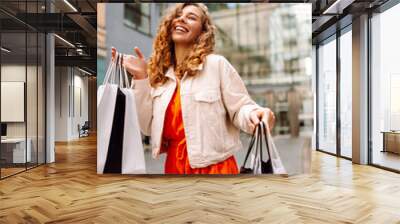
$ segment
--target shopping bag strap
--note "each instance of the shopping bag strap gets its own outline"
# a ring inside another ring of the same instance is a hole
[[[108,84],[106,83],[115,84],[122,88],[128,88],[132,86],[129,83],[126,70],[124,66],[122,66],[122,62],[124,54],[118,53],[116,56],[115,60],[110,60],[106,73],[103,83],[103,85]]]
[[[104,80],[103,81],[103,85],[110,82],[109,81],[110,79],[114,79],[115,72],[116,64],[116,60],[110,60],[105,76]]]
[[[252,138],[251,138],[245,158],[242,167],[245,167],[250,154],[254,147],[255,152],[254,153],[253,170],[254,171],[260,167],[258,166],[261,166],[263,155],[263,143],[262,139],[264,138],[267,153],[268,153],[269,160],[273,161],[272,160],[270,152],[268,134],[267,130],[267,126],[262,120],[256,127],[253,132]],[[259,152],[260,154],[259,160],[257,160],[257,158]]]
[[[248,148],[243,164],[242,168],[243,167],[245,167],[247,161],[251,151],[252,151],[252,149],[255,143],[257,130],[258,128],[258,126],[256,126],[254,130],[253,131],[253,132]]]
[[[250,154],[253,149],[253,147],[255,151],[254,154],[253,168],[252,166],[253,171],[255,171],[261,163],[257,160],[258,152],[260,149],[260,159],[262,156],[261,152],[262,150],[262,140],[260,122],[255,128],[251,139],[249,145],[246,156],[243,163],[242,167],[246,168],[246,164]]]
[[[117,74],[118,72],[118,79],[119,83],[118,84],[120,88],[124,88],[124,78],[125,78],[123,73],[122,66],[122,57],[123,55],[119,53],[117,65],[118,65]]]
[[[132,76],[132,82],[133,83],[129,84],[128,74],[125,67],[123,65],[122,67],[123,77],[126,89],[127,88],[131,88],[133,87],[134,79]],[[126,54],[122,54],[122,59],[120,60],[124,60],[123,59],[125,55]]]
[[[119,86],[122,88],[132,88],[132,84],[129,84],[128,74],[125,67],[123,66],[122,65],[123,59],[125,55],[121,53],[119,59],[120,59],[118,63],[119,67],[119,82],[120,80]]]
[[[117,54],[115,60],[110,59],[109,67],[107,70],[106,75],[103,82],[103,85],[108,84],[106,83],[113,84],[117,84],[117,80],[116,73],[118,73],[118,66],[117,66],[119,62],[120,58],[120,54]]]
[[[253,171],[256,172],[261,165],[262,157],[262,149],[263,151],[262,142],[262,131],[260,124],[261,126],[260,122],[258,125],[257,140],[258,147],[255,148],[255,154],[253,166]],[[260,159],[258,160],[257,161],[258,155],[259,152],[260,154]]]
[[[272,161],[272,159],[270,153],[269,143],[268,134],[267,130],[269,130],[266,126],[269,124],[265,124],[262,120],[260,123],[261,123],[261,126],[265,140],[266,147],[269,159]],[[261,155],[261,159],[262,161],[262,157]]]

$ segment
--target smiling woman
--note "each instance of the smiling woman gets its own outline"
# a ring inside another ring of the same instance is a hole
[[[170,174],[238,174],[238,167],[233,153],[243,148],[239,136],[241,130],[251,134],[261,120],[268,124],[271,130],[275,119],[271,110],[260,106],[251,99],[243,82],[236,70],[224,56],[213,54],[215,42],[215,27],[212,23],[207,7],[203,4],[197,3],[185,3],[174,6],[161,20],[157,34],[154,40],[152,55],[148,63],[139,48],[134,48],[137,56],[125,55],[122,64],[128,72],[134,79],[132,83],[135,94],[141,132],[152,137],[152,154],[155,159],[162,153],[166,153],[165,173]],[[272,163],[274,170],[283,170],[280,163]],[[116,60],[117,51],[113,47],[112,52],[113,60]],[[275,158],[279,160],[279,155],[271,155]]]
[[[159,27],[159,31],[154,42],[154,53],[149,63],[150,79],[151,85],[153,86],[166,81],[165,77],[163,73],[173,64],[175,73],[178,77],[182,77],[185,71],[189,77],[196,75],[198,66],[204,62],[206,56],[213,52],[215,43],[215,27],[211,22],[206,6],[202,4],[179,4],[173,9],[163,18]],[[168,60],[160,60],[165,57]],[[186,63],[182,62],[186,59]]]
[[[176,45],[181,44],[187,44],[191,45],[194,41],[198,35],[200,35],[202,27],[202,22],[203,18],[200,9],[196,7],[191,5],[184,8],[177,16],[172,23],[172,36],[173,40]]]

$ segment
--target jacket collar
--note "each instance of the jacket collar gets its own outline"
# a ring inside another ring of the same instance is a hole
[[[165,75],[166,76],[174,80],[175,80],[176,75],[175,77],[175,75],[173,66],[170,66]],[[203,69],[204,65],[203,64],[205,63],[201,63],[196,69],[196,70],[201,71]],[[185,78],[185,75],[184,76]]]

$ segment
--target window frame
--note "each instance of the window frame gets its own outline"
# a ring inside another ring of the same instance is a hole
[[[124,20],[123,21],[124,25],[144,35],[151,37],[153,36],[151,32],[151,27],[152,29],[151,22],[151,5],[149,5],[148,10],[148,14],[144,13],[141,9],[137,11],[133,8],[135,4],[136,5],[145,4],[150,4],[148,3],[125,3],[124,5],[124,9],[123,16]],[[148,32],[146,32],[140,29],[141,24],[140,26],[129,19],[126,17],[127,10],[133,10],[130,12],[135,11],[132,13],[137,13],[140,18],[144,18],[143,17],[148,20]]]
[[[352,161],[352,158],[342,155],[341,150],[341,126],[340,111],[341,113],[340,106],[341,101],[340,92],[341,71],[340,62],[341,58],[340,51],[340,40],[341,36],[348,32],[352,31],[352,21],[350,23],[338,30],[334,33],[321,40],[316,43],[316,53],[315,51],[316,57],[316,123],[316,151],[322,152],[331,155],[348,160]],[[319,110],[320,110],[319,106],[320,98],[319,91],[320,85],[319,62],[319,49],[322,44],[326,44],[332,41],[336,41],[336,62],[335,60],[336,68],[336,152],[334,153],[328,151],[324,149],[320,148],[319,139]]]
[[[398,4],[400,4],[398,0],[388,0],[388,1],[376,8],[368,12],[368,22],[367,20],[368,26],[367,34],[368,44],[367,42],[368,48],[367,58],[368,62],[367,76],[368,82],[368,97],[367,104],[368,109],[367,114],[368,123],[367,127],[368,137],[368,153],[367,161],[368,165],[379,168],[385,170],[397,173],[400,173],[400,170],[381,165],[373,162],[373,147],[372,112],[372,90],[373,92],[372,83],[372,75],[373,77],[372,70],[372,39],[373,41],[372,34],[372,19],[374,18],[374,14],[381,14],[390,9]]]

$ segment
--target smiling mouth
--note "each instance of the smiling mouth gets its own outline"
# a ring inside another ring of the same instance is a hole
[[[188,29],[182,26],[177,25],[177,27],[176,25],[174,30],[177,31],[181,32],[186,33],[189,31]]]

